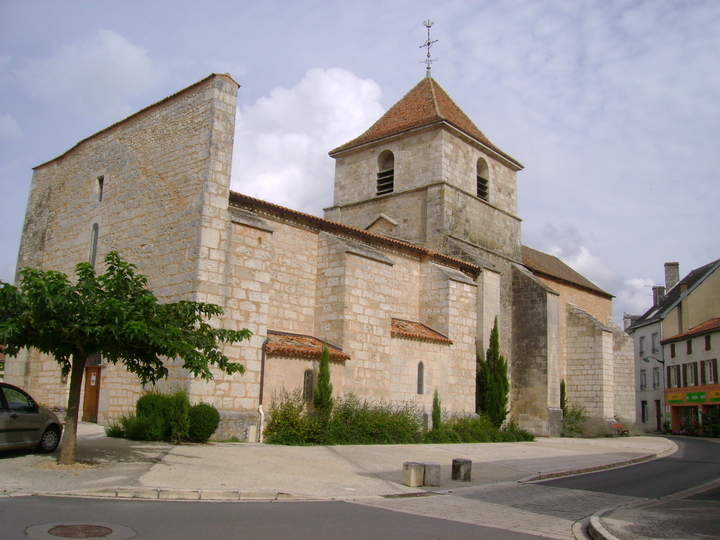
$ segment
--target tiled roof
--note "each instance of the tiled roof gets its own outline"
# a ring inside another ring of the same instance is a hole
[[[268,330],[267,338],[268,340],[265,346],[266,354],[272,356],[300,357],[305,358],[319,358],[324,345],[329,349],[331,360],[337,360],[341,361],[350,359],[349,355],[340,349],[311,336],[274,331]]]
[[[571,284],[607,297],[612,298],[613,296],[600,288],[564,263],[558,258],[522,245],[522,259],[523,265],[536,274],[541,274],[547,277]]]
[[[403,337],[452,344],[451,340],[421,323],[393,318],[391,322],[391,337]]]
[[[663,344],[683,340],[692,337],[716,331],[720,331],[720,318],[715,318],[709,320],[694,327],[685,332],[670,337],[662,341]]]
[[[440,86],[435,80],[429,77],[425,77],[399,101],[394,105],[376,122],[363,134],[349,142],[331,151],[330,155],[368,143],[376,141],[414,129],[440,123],[446,123],[451,125],[521,168],[521,164],[492,144]]]
[[[691,292],[720,266],[720,259],[693,270],[689,273],[667,292],[664,298],[658,306],[653,306],[633,323],[628,329],[629,331],[648,324],[664,319],[667,315],[677,304],[681,300],[683,296]],[[686,292],[681,291],[681,283],[686,284]]]
[[[478,266],[463,260],[454,257],[405,242],[339,223],[308,214],[236,192],[230,190],[229,197],[230,203],[244,204],[254,209],[262,208],[272,213],[278,214],[303,221],[321,229],[334,231],[351,235],[357,238],[375,242],[380,242],[397,248],[404,249],[450,263],[455,267],[459,267],[475,274],[478,270]]]

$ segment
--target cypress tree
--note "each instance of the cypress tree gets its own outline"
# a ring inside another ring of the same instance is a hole
[[[435,389],[433,398],[432,415],[432,430],[440,430],[442,425],[442,416],[441,401],[439,397],[438,391],[439,390]]]
[[[508,369],[507,363],[500,351],[498,323],[496,316],[490,339],[489,346],[486,353],[485,361],[478,359],[476,380],[477,384],[477,412],[485,414],[496,427],[500,427],[504,421],[509,411],[507,409],[509,388]]]
[[[329,418],[333,405],[332,391],[333,387],[330,381],[330,370],[329,365],[330,355],[328,347],[324,346],[321,353],[318,376],[317,387],[313,397],[313,405],[317,413]]]

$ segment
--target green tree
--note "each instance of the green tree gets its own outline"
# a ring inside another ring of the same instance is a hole
[[[324,345],[321,352],[318,376],[317,387],[313,397],[313,404],[316,412],[325,418],[329,418],[332,410],[333,404],[332,392],[333,387],[330,381],[330,368],[329,364],[330,358],[329,348]]]
[[[76,266],[77,281],[73,285],[65,273],[27,268],[21,271],[19,288],[0,281],[0,343],[6,343],[8,355],[15,355],[23,348],[34,348],[55,358],[61,367],[63,374],[71,374],[66,424],[59,460],[60,464],[72,464],[75,459],[77,423],[83,376],[88,355],[99,352],[106,361],[113,363],[121,362],[127,370],[137,375],[144,385],[169,375],[163,358],[181,358],[184,368],[194,375],[207,379],[213,378],[210,367],[214,366],[228,373],[244,373],[244,366],[231,362],[221,351],[221,343],[234,343],[249,338],[251,334],[246,328],[238,331],[213,328],[205,319],[224,313],[218,305],[186,301],[161,304],[147,286],[147,277],[135,272],[136,266],[123,260],[117,252],[111,252],[105,258],[105,274],[98,274],[88,262]]]
[[[500,427],[509,413],[507,409],[509,388],[508,369],[507,363],[500,351],[498,324],[496,316],[484,362],[478,357],[477,384],[477,412],[484,414],[488,417],[495,427]]]
[[[433,401],[431,418],[432,420],[432,430],[437,431],[441,429],[442,425],[442,416],[441,401],[439,397],[438,391],[439,390],[435,389],[433,397]]]

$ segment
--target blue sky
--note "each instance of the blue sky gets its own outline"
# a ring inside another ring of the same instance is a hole
[[[432,75],[494,144],[526,166],[517,176],[524,243],[557,256],[615,296],[615,318],[620,322],[623,312],[640,313],[651,307],[651,285],[664,283],[663,262],[679,261],[682,274],[720,257],[720,181],[720,1],[547,0],[459,1],[392,0],[182,1],[70,1],[0,0],[0,279],[12,282],[33,167],[59,155],[82,139],[214,72],[229,73],[241,84],[232,187],[236,190],[319,216],[332,201],[333,162],[326,152],[358,135],[425,76],[425,20],[433,20]]]

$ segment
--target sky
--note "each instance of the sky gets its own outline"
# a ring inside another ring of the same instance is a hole
[[[615,297],[613,318],[621,325],[623,313],[641,314],[652,306],[652,285],[664,285],[664,262],[679,262],[681,276],[720,257],[720,8],[718,0],[320,0],[145,1],[71,0],[0,0],[0,279],[12,283],[33,168],[61,154],[81,140],[212,73],[229,73],[240,85],[231,189],[320,217],[332,203],[334,164],[327,152],[359,135],[425,76],[426,21],[432,21],[432,76],[495,145],[524,165],[517,178],[523,244],[556,256]]]

